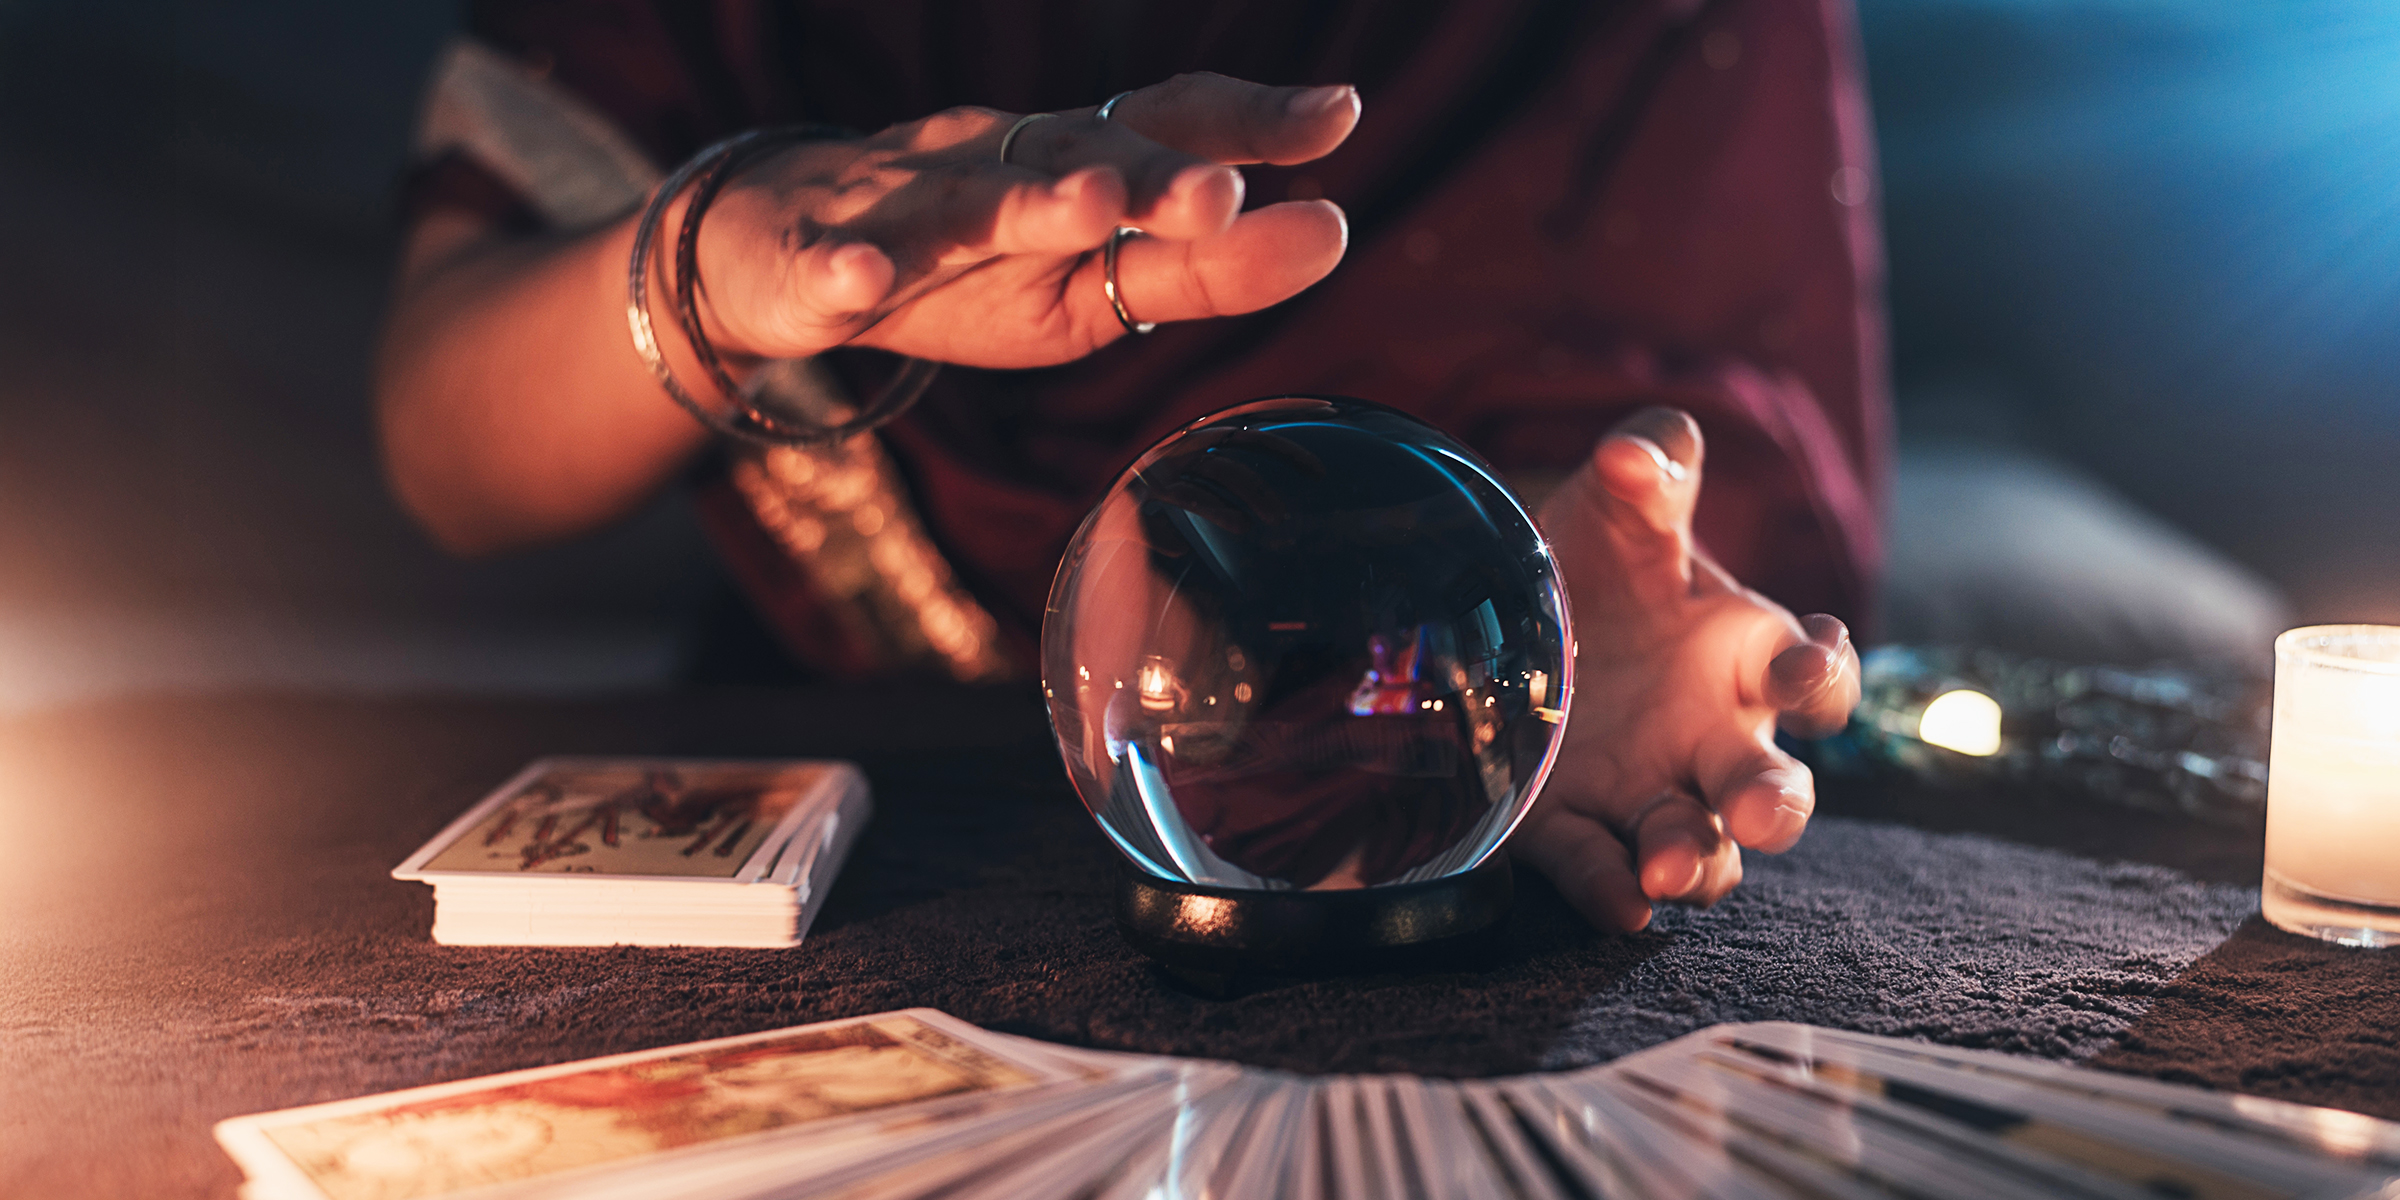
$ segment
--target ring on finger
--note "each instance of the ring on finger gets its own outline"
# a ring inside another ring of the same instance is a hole
[[[1013,143],[1021,132],[1032,124],[1045,119],[1055,118],[1058,114],[1050,112],[1037,112],[1024,115],[1009,127],[1001,139],[998,156],[1000,162],[1004,164],[1008,163]]]
[[[1126,238],[1140,234],[1142,230],[1128,226],[1120,226],[1113,230],[1105,243],[1103,285],[1105,294],[1115,314],[1127,332],[1138,335],[1151,333],[1158,323],[1138,321],[1129,314],[1118,279],[1119,247]]]
[[[1131,90],[1117,93],[1106,101],[1097,109],[1094,115],[1095,121],[1106,122],[1112,119],[1114,108],[1123,100],[1135,93]]]
[[[1630,852],[1638,846],[1639,829],[1648,819],[1669,805],[1679,800],[1691,799],[1698,804],[1697,799],[1681,788],[1670,788],[1657,794],[1622,821],[1610,822],[1612,829]]]

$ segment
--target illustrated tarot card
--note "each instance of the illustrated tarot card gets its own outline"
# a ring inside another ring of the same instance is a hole
[[[614,879],[756,881],[765,876],[800,824],[847,793],[865,794],[865,780],[851,764],[824,760],[718,761],[651,759],[550,758],[537,761],[457,819],[392,871],[395,878],[433,882],[440,878],[520,878],[547,875],[603,876]]]
[[[711,1159],[695,1157],[773,1138],[778,1149],[802,1133],[836,1137],[865,1123],[943,1101],[1034,1088],[1074,1078],[1050,1062],[1017,1056],[999,1039],[933,1010],[914,1009],[522,1071],[221,1121],[214,1134],[261,1194],[343,1200],[399,1200],[594,1187],[614,1173],[656,1164],[669,1155],[705,1173]]]

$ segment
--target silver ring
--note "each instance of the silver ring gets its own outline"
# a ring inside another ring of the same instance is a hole
[[[1157,326],[1157,322],[1139,322],[1130,316],[1117,280],[1119,248],[1124,238],[1142,233],[1137,227],[1119,226],[1110,235],[1105,245],[1103,288],[1115,314],[1128,333],[1139,335],[1151,333]]]
[[[1120,101],[1135,93],[1130,90],[1118,93],[1106,101],[1096,110],[1094,117],[1095,121],[1104,122],[1111,120],[1114,108]]]
[[[1030,125],[1041,120],[1057,117],[1057,113],[1047,112],[1035,112],[1020,117],[1004,134],[1000,144],[998,158],[1001,163],[1006,164],[1014,141],[1022,131]]]

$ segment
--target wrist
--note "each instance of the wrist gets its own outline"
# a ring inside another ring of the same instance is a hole
[[[718,188],[704,199],[698,186],[679,200],[667,227],[682,232],[689,222],[696,239],[694,304],[700,331],[728,365],[750,370],[768,360],[807,357],[840,342],[840,336],[821,329],[803,327],[788,317],[795,293],[808,281],[810,251],[828,243],[830,230],[815,211],[837,187],[845,167],[861,153],[855,140],[814,140],[776,146],[729,163]],[[661,255],[669,279],[675,266],[670,249]],[[695,217],[690,211],[696,200],[705,206]]]
[[[777,357],[799,357],[819,348],[772,348],[742,339],[711,318],[700,283],[701,233],[710,208],[739,168],[784,144],[841,135],[818,126],[752,131],[709,147],[660,184],[634,225],[627,266],[627,317],[633,348],[672,400],[708,429],[733,438],[774,446],[832,443],[887,421],[912,405],[932,376],[933,364],[910,360],[880,395],[837,424],[826,424],[747,389],[734,372],[746,358],[755,366],[762,351]],[[792,286],[793,249],[778,245],[770,291],[755,297],[738,292],[730,297],[735,310],[783,312],[793,307],[783,292]],[[668,352],[660,317],[653,310],[663,290],[665,314],[700,368],[705,396],[692,391]],[[817,265],[872,262],[884,274],[881,287],[888,290],[890,263],[870,246],[836,247]],[[674,214],[672,250],[662,254],[658,244]],[[712,328],[732,343],[730,353],[712,338]]]

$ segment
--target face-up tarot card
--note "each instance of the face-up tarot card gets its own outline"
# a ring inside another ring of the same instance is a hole
[[[859,1133],[862,1120],[896,1115],[933,1102],[1011,1092],[1076,1078],[1051,1058],[1016,1054],[1006,1041],[934,1011],[917,1009],[561,1065],[223,1121],[215,1135],[249,1175],[254,1194],[346,1200],[410,1200],[492,1189],[494,1195],[604,1186],[610,1176],[676,1155],[705,1172],[709,1160],[692,1156],[771,1138],[783,1154],[808,1137]]]

